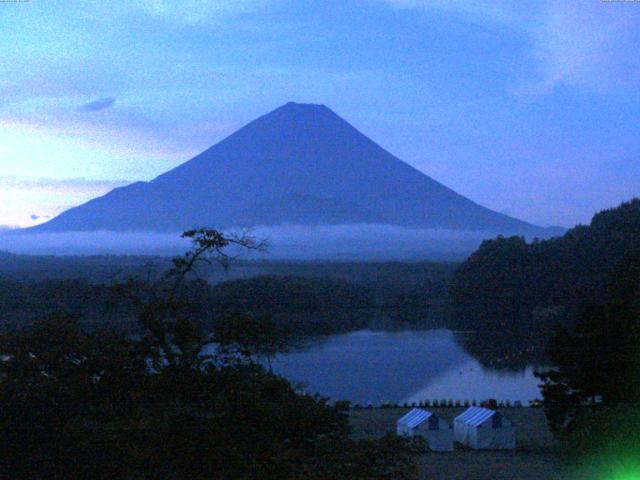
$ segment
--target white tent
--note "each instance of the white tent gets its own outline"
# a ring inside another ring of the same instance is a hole
[[[453,432],[451,426],[437,415],[422,409],[415,408],[402,417],[397,422],[397,434],[403,436],[420,436],[424,438],[430,450],[435,451],[453,451]]]
[[[478,407],[471,407],[454,419],[454,431],[456,441],[473,449],[514,449],[516,444],[516,428],[511,421],[498,412],[494,410]]]

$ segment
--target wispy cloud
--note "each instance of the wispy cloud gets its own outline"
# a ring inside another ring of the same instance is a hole
[[[132,181],[116,179],[112,180],[100,180],[81,178],[56,179],[52,178],[25,178],[13,176],[0,176],[0,187],[18,189],[36,189],[45,190],[49,189],[58,190],[63,189],[67,190],[84,191],[106,190],[115,188],[130,184]]]
[[[636,44],[640,27],[640,8],[636,2],[606,2],[587,0],[564,2],[545,0],[530,1],[479,0],[471,2],[467,0],[375,0],[397,8],[422,10],[433,14],[457,17],[464,21],[502,30],[507,29],[519,35],[527,46],[533,74],[531,79],[522,84],[514,85],[510,93],[517,95],[545,95],[561,85],[581,88],[598,93],[604,93],[627,87],[637,87],[639,83],[637,73],[640,69],[640,57],[633,59],[629,54],[629,47]]]
[[[269,250],[257,257],[245,254],[245,258],[298,259],[325,259],[398,260],[436,258],[451,260],[463,258],[476,249],[483,239],[495,236],[494,232],[470,231],[454,231],[442,229],[414,229],[382,224],[355,224],[311,227],[307,225],[286,225],[275,227],[256,227],[251,234],[268,240]],[[164,234],[145,232],[118,232],[96,231],[0,236],[0,249],[16,253],[41,254],[72,254],[87,255],[111,253],[116,254],[174,254],[184,251],[188,244],[179,232]]]
[[[91,9],[87,11],[87,15],[107,15],[138,14],[142,13],[158,19],[162,19],[187,25],[210,24],[235,15],[250,13],[260,8],[274,3],[280,0],[182,0],[178,2],[170,0],[130,0],[126,2],[111,2],[107,4],[99,0],[94,0],[91,5]]]
[[[603,2],[580,1],[576,2],[549,2],[540,21],[531,26],[529,33],[531,39],[532,53],[537,63],[536,67],[540,76],[540,81],[521,87],[521,92],[546,93],[559,85],[564,85],[583,88],[598,93],[607,93],[638,84],[638,70],[640,70],[640,57],[629,55],[629,47],[635,47],[634,36],[638,39],[637,33],[640,29],[640,8],[632,16],[628,5]]]
[[[116,99],[113,97],[106,97],[97,100],[86,103],[78,107],[78,110],[82,112],[93,112],[103,110],[112,107],[115,103]]]
[[[103,195],[117,187],[128,185],[130,181],[104,179],[100,180],[83,178],[42,178],[7,175],[0,175],[0,224],[7,225],[29,226],[43,222],[74,206],[81,204],[93,198]]]
[[[522,0],[518,2],[499,0],[477,0],[473,1],[463,0],[374,0],[386,3],[395,8],[408,9],[420,9],[434,13],[462,17],[475,23],[484,23],[506,25],[520,24],[526,17],[526,13],[531,13],[531,9],[542,2],[533,2],[529,0]]]
[[[41,219],[49,219],[52,217],[49,215],[45,215],[31,214],[30,217],[30,219],[35,221]]]

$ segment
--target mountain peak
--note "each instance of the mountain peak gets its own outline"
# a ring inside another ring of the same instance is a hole
[[[339,116],[324,104],[303,103],[289,102],[262,117],[263,118],[269,118],[274,116],[294,119],[305,118],[322,117],[326,118],[331,117],[342,120]]]
[[[280,107],[280,109],[297,110],[330,110],[326,105],[322,104],[305,103],[301,103],[290,101]]]
[[[147,183],[122,188],[66,212],[38,228],[42,231],[130,230],[179,231],[198,226],[210,225],[220,228],[291,224],[385,224],[458,230],[478,230],[524,234],[540,230],[526,223],[492,211],[474,203],[393,156],[324,105],[290,102],[246,125],[222,141],[183,164]]]

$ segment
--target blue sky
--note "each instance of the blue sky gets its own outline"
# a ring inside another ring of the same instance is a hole
[[[26,3],[0,3],[0,225],[29,226],[124,183],[149,179],[181,163],[249,121],[289,101],[324,103],[395,155],[479,203],[541,225],[569,225],[588,221],[594,212],[640,194],[640,3],[593,0],[558,1],[498,0],[209,0],[131,0],[119,2],[59,0],[32,0]]]

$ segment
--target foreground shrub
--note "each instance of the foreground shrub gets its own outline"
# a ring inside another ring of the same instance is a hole
[[[109,332],[86,333],[80,330],[75,319],[59,317],[42,323],[30,331],[0,337],[0,379],[0,436],[0,478],[57,479],[209,479],[213,478],[248,479],[410,479],[413,472],[406,447],[401,439],[389,438],[378,441],[357,442],[350,439],[346,403],[330,405],[323,399],[298,394],[284,378],[271,374],[255,363],[245,362],[218,364],[214,362],[193,364],[179,361],[150,369],[147,361],[151,353],[143,344]]]

